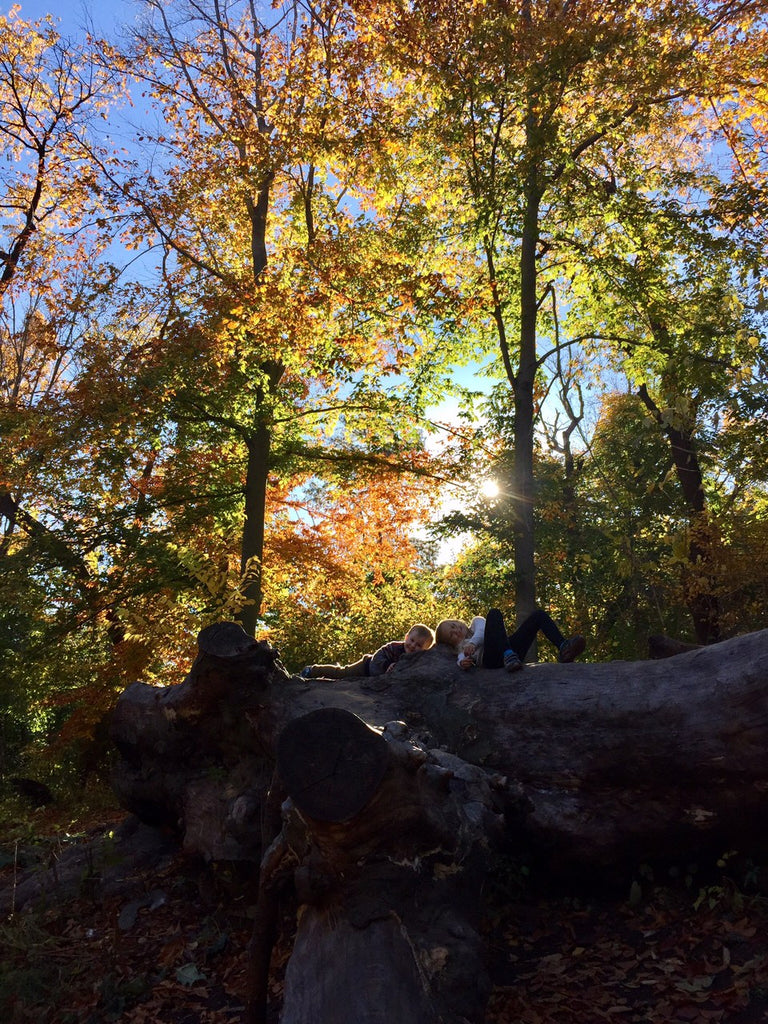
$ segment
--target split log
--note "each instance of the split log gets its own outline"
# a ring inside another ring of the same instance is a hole
[[[293,953],[287,969],[281,1024],[305,1024],[309,1020],[332,1024],[375,1024],[383,1020],[409,1024],[449,1024],[481,1020],[490,987],[484,964],[483,944],[474,926],[493,839],[503,835],[504,782],[446,752],[429,752],[410,739],[404,723],[394,722],[377,731],[344,709],[328,708],[308,713],[287,725],[278,744],[278,770],[292,797],[284,806],[284,826],[276,846],[295,863],[296,892],[302,907]],[[274,849],[264,863],[275,860]]]
[[[343,708],[376,728],[401,719],[426,749],[441,748],[519,784],[532,809],[515,827],[516,840],[534,844],[561,864],[608,865],[622,859],[696,855],[703,844],[744,849],[766,839],[768,813],[768,631],[751,634],[659,661],[533,665],[514,675],[488,670],[460,671],[450,650],[441,647],[403,658],[387,676],[345,681],[304,680],[287,675],[267,645],[243,639],[238,626],[223,626],[201,634],[201,651],[185,682],[159,690],[136,682],[123,693],[113,718],[113,734],[122,754],[114,785],[124,805],[146,819],[176,824],[187,847],[213,859],[260,859],[259,819],[276,758],[277,739],[288,723],[319,708]]]

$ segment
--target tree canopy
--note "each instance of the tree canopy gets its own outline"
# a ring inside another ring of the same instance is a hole
[[[29,740],[86,742],[124,684],[139,675],[153,681],[187,661],[201,626],[229,618],[276,644],[293,670],[312,660],[351,660],[406,631],[411,623],[501,607],[510,618],[542,602],[570,628],[588,633],[593,658],[642,656],[650,631],[706,642],[764,625],[767,591],[765,233],[767,3],[561,0],[462,3],[287,0],[276,4],[140,0],[133,27],[102,40],[85,31],[66,39],[53,16],[31,24],[13,7],[0,20],[0,137],[3,145],[0,300],[0,645],[5,666],[3,772],[29,757]]]

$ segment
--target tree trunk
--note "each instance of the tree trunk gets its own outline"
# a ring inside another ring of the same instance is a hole
[[[270,417],[270,403],[284,372],[284,365],[278,361],[268,361],[260,367],[266,382],[257,390],[257,402],[254,414],[257,422],[254,431],[246,437],[247,460],[244,494],[244,520],[241,549],[241,574],[246,581],[243,591],[246,603],[239,613],[238,620],[244,631],[253,637],[256,632],[262,598],[263,554],[265,530],[266,505],[272,440]]]
[[[247,603],[239,612],[238,619],[243,629],[251,636],[255,636],[262,597],[262,565],[265,529],[266,499],[271,441],[270,431],[266,423],[260,423],[253,435],[246,439],[247,458],[244,497],[244,519],[241,552],[241,574],[246,583],[242,591]]]
[[[180,685],[158,688],[135,682],[121,695],[113,719],[113,735],[122,756],[114,784],[123,805],[148,820],[175,824],[188,847],[211,858],[259,860],[261,845],[259,817],[274,769],[278,738],[291,720],[322,708],[345,709],[376,729],[396,720],[404,722],[427,750],[442,748],[519,786],[532,808],[522,821],[514,820],[515,841],[537,844],[560,863],[609,864],[619,859],[695,853],[703,841],[741,843],[762,834],[768,793],[768,630],[659,660],[589,664],[536,664],[512,676],[500,670],[460,671],[450,650],[443,646],[402,659],[386,676],[347,681],[304,680],[287,675],[266,643],[250,640],[232,623],[202,632],[201,649],[188,677]]]
[[[537,315],[537,282],[536,251],[539,234],[539,210],[540,194],[537,169],[534,164],[528,173],[520,258],[520,341],[519,364],[514,383],[514,445],[513,491],[516,511],[515,534],[516,614],[518,621],[523,621],[536,607],[534,512],[535,501],[533,463],[534,431],[534,406],[533,393],[537,368],[536,339]]]
[[[372,1024],[396,1019],[401,1024],[481,1024],[488,987],[475,920],[492,851],[499,842],[531,846],[555,868],[600,867],[661,857],[698,856],[703,844],[746,850],[765,839],[768,824],[768,630],[659,661],[597,664],[538,664],[512,676],[501,670],[460,671],[453,652],[442,646],[401,659],[387,675],[340,682],[290,677],[265,642],[257,642],[232,623],[203,630],[197,659],[182,684],[158,689],[136,682],[121,695],[113,719],[113,736],[122,757],[113,782],[123,805],[147,821],[174,826],[187,849],[207,858],[261,862],[260,903],[254,935],[254,980],[263,979],[277,891],[290,883],[302,910],[286,979],[282,1024]],[[280,833],[265,851],[262,825],[277,778],[284,793]],[[255,993],[246,1017],[248,1024],[263,1020]]]
[[[695,634],[699,643],[707,644],[720,640],[720,612],[714,563],[715,540],[707,506],[696,442],[692,431],[685,427],[675,427],[668,420],[651,397],[646,384],[641,384],[638,394],[668,440],[674,466],[687,511],[690,537],[685,585],[685,599],[692,618]],[[666,333],[658,323],[653,329],[666,342]]]

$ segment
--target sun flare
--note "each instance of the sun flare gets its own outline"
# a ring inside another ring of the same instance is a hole
[[[488,498],[494,498],[498,496],[500,492],[499,484],[495,480],[489,479],[484,481],[481,487],[481,491],[484,496]]]

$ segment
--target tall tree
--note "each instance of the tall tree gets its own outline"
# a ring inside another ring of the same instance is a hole
[[[534,432],[538,413],[537,378],[543,368],[538,339],[547,326],[540,314],[545,295],[558,281],[564,241],[579,233],[582,215],[619,187],[627,139],[643,139],[642,160],[650,166],[671,155],[698,99],[738,103],[738,91],[750,59],[753,74],[759,65],[752,37],[764,34],[765,3],[614,3],[521,0],[517,3],[375,5],[380,25],[395,22],[388,57],[420,78],[440,112],[432,143],[444,157],[445,180],[462,190],[470,211],[474,266],[484,265],[487,279],[479,290],[514,401],[514,459],[510,487],[516,498],[515,558],[519,613],[527,612],[536,601],[533,466]],[[640,147],[633,145],[630,156],[636,160]]]
[[[368,196],[356,186],[356,173],[369,157],[364,137],[374,116],[369,85],[375,69],[360,65],[351,13],[343,3],[308,5],[292,2],[269,9],[238,2],[168,7],[148,0],[149,21],[136,40],[134,70],[163,119],[162,127],[141,129],[148,157],[134,160],[131,168],[107,168],[118,191],[115,202],[132,204],[137,214],[129,231],[137,241],[150,237],[163,249],[166,317],[155,355],[169,348],[172,358],[154,358],[154,364],[175,397],[177,423],[194,421],[233,432],[244,455],[242,571],[246,580],[240,621],[253,633],[261,604],[265,521],[270,474],[285,456],[296,460],[298,439],[321,432],[322,442],[313,451],[344,443],[345,430],[374,415],[393,448],[412,449],[405,406],[385,394],[385,383],[414,358],[419,346],[412,296],[424,273],[416,268],[417,244],[389,209],[381,222]],[[201,376],[190,375],[189,365],[198,366]]]
[[[89,128],[113,97],[119,80],[115,70],[100,70],[88,48],[60,38],[50,18],[32,24],[21,19],[16,8],[0,19],[0,137],[4,159],[0,164],[0,268],[0,315],[2,326],[3,411],[40,404],[60,385],[72,359],[72,323],[77,317],[70,309],[82,301],[83,269],[100,244],[87,222],[88,214],[95,220],[100,210],[94,187],[96,170],[90,157]],[[14,524],[20,498],[7,472],[0,481],[0,497],[6,524]]]
[[[95,62],[92,43],[61,39],[50,17],[33,23],[22,20],[16,7],[0,20],[0,135],[4,159],[0,163],[2,202],[0,221],[0,495],[0,628],[9,715],[16,723],[41,723],[57,715],[51,702],[44,708],[45,689],[51,684],[70,688],[99,644],[86,635],[104,609],[94,584],[93,549],[86,539],[88,528],[79,513],[77,473],[62,455],[63,437],[68,434],[65,412],[78,373],[87,321],[89,300],[106,275],[94,269],[109,239],[104,232],[103,209],[95,186],[96,168],[90,156],[94,125],[100,122],[120,90],[119,69]],[[64,620],[78,621],[83,631],[79,642],[62,641]],[[60,643],[60,658],[40,657],[43,646],[54,634]]]
[[[588,347],[594,351],[596,338],[605,352],[613,352],[635,387],[637,396],[669,445],[669,462],[686,510],[689,551],[685,592],[697,639],[704,644],[720,638],[718,599],[718,535],[708,505],[717,484],[712,468],[717,456],[717,423],[759,360],[760,348],[759,289],[749,286],[749,256],[717,215],[720,179],[696,173],[690,166],[677,175],[628,182],[601,213],[603,229],[593,221],[592,245],[583,251],[582,285],[583,311],[576,315],[586,336],[593,335]]]
[[[50,17],[34,23],[23,21],[14,7],[8,16],[0,16],[0,137],[4,159],[0,167],[0,188],[4,194],[0,208],[0,297],[4,296],[19,273],[41,287],[59,271],[62,258],[77,264],[85,250],[75,244],[61,245],[62,235],[67,231],[84,236],[83,210],[94,209],[95,170],[89,154],[88,127],[106,109],[119,78],[117,69],[101,68],[93,59],[88,47],[60,38]]]

